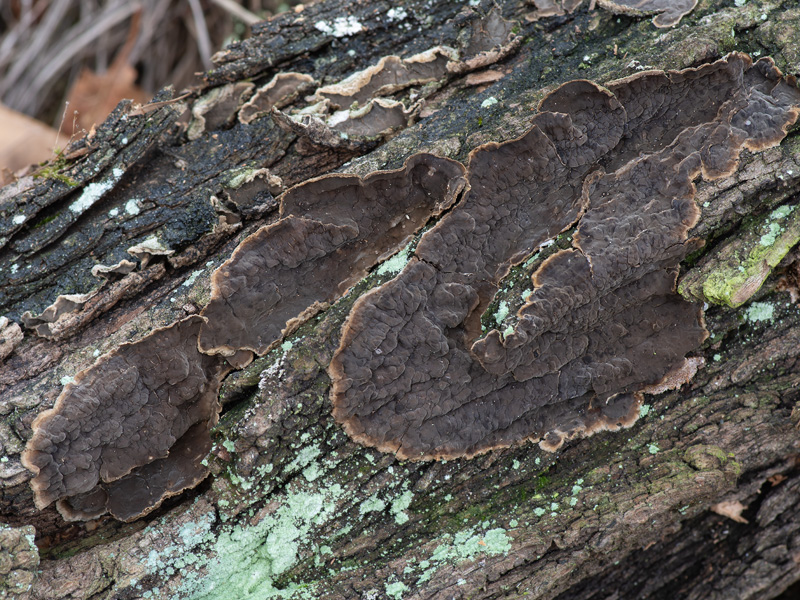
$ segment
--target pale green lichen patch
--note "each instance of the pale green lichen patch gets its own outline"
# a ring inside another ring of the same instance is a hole
[[[362,502],[359,508],[359,511],[362,515],[371,512],[379,512],[384,510],[386,506],[386,502],[376,496],[378,494],[374,494]]]
[[[769,321],[773,318],[774,310],[774,306],[767,302],[753,302],[747,309],[745,313],[745,317],[749,322],[754,323],[765,321]]]
[[[386,595],[396,600],[400,600],[408,589],[404,583],[397,581],[398,582],[389,583],[385,584],[385,589]]]
[[[409,521],[409,515],[405,512],[410,505],[413,498],[413,493],[410,491],[405,491],[393,500],[391,506],[391,511],[394,515],[395,521],[399,526]]]
[[[653,455],[657,454],[660,450],[659,446],[655,443],[650,443],[648,446],[648,452]]]
[[[301,448],[293,460],[288,464],[286,468],[288,472],[296,472],[307,467],[321,455],[322,451],[318,445],[314,444]]]
[[[745,229],[742,234],[716,251],[700,266],[689,272],[679,284],[679,293],[692,300],[700,300],[722,305],[737,307],[745,303],[761,286],[773,269],[800,240],[800,213],[795,206],[781,206]]]
[[[415,583],[419,585],[431,579],[437,570],[445,563],[455,564],[467,560],[474,560],[482,556],[491,556],[508,553],[511,549],[512,538],[506,534],[505,529],[501,528],[488,529],[482,534],[478,532],[476,528],[473,527],[459,531],[454,535],[446,534],[428,559],[420,561],[418,567],[422,572]]]
[[[508,317],[509,313],[509,307],[508,303],[504,300],[499,303],[498,308],[494,315],[494,319],[498,325],[501,325],[506,318]]]
[[[409,244],[390,258],[382,263],[376,270],[377,274],[382,276],[391,274],[392,275],[398,274],[406,265],[408,263],[411,244]]]
[[[226,599],[249,600],[279,598],[316,598],[312,585],[289,583],[278,587],[277,578],[291,569],[300,561],[303,554],[330,553],[330,547],[318,545],[321,540],[311,533],[337,515],[337,502],[345,493],[338,483],[327,487],[318,486],[309,491],[299,484],[291,484],[254,524],[224,525],[212,533],[213,513],[209,513],[206,519],[184,524],[174,538],[174,543],[161,551],[151,550],[146,561],[149,571],[165,577],[180,573],[180,586],[171,597],[196,600]]]
[[[639,417],[642,418],[646,417],[649,414],[651,410],[651,406],[647,404],[642,404],[639,409]]]

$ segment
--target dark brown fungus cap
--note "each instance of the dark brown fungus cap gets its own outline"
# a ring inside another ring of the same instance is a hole
[[[412,460],[469,456],[531,438],[551,452],[572,436],[632,425],[638,415],[640,392],[664,381],[684,366],[686,354],[696,349],[707,335],[700,310],[674,293],[679,261],[698,244],[686,238],[699,217],[692,180],[701,175],[718,178],[734,171],[742,147],[759,148],[778,143],[797,116],[800,92],[783,82],[770,60],[752,65],[746,56],[735,54],[717,63],[678,73],[647,73],[612,84],[608,90],[586,81],[568,82],[544,99],[531,131],[522,137],[502,144],[490,143],[472,152],[468,170],[469,189],[463,200],[422,237],[415,256],[396,278],[359,299],[343,327],[342,340],[330,366],[334,415],[353,439]],[[555,253],[532,276],[533,292],[517,314],[514,326],[503,334],[494,329],[481,339],[480,318],[510,267],[524,260],[540,245],[574,224],[573,248]]]
[[[410,157],[402,169],[374,173],[363,179],[353,175],[330,175],[311,180],[286,192],[281,201],[281,220],[261,229],[240,244],[233,256],[214,273],[212,281],[212,299],[203,312],[208,322],[201,330],[198,346],[202,352],[229,356],[243,348],[263,356],[287,333],[317,312],[321,307],[337,298],[366,274],[371,267],[401,248],[429,219],[451,205],[464,185],[464,167],[457,162],[422,153]]]
[[[210,440],[207,429],[216,422],[218,410],[217,394],[221,380],[230,369],[223,360],[197,352],[197,337],[203,318],[193,316],[153,333],[139,342],[123,345],[77,375],[74,381],[66,386],[52,409],[39,415],[33,424],[33,435],[22,455],[23,464],[37,475],[31,482],[36,505],[41,509],[55,501],[65,518],[90,518],[111,510],[118,518],[127,519],[149,510],[163,498],[194,484],[207,473],[198,465]],[[125,487],[131,481],[144,482],[149,500],[145,502]],[[122,506],[130,501],[129,510]]]

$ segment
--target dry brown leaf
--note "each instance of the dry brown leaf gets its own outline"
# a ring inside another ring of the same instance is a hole
[[[53,157],[57,138],[57,131],[28,116],[10,109],[0,104],[0,151],[0,170],[5,169],[14,172],[32,164],[38,163]]]
[[[139,30],[139,12],[133,17],[127,41],[117,54],[107,71],[103,74],[99,75],[87,68],[83,69],[68,94],[69,109],[77,114],[76,119],[66,118],[62,129],[67,136],[71,136],[82,131],[87,131],[94,125],[103,122],[122,99],[131,99],[140,104],[146,102],[151,96],[135,84],[138,74],[135,68],[129,64],[128,60]]]
[[[721,502],[712,506],[711,505],[711,510],[722,516],[726,517],[738,523],[749,524],[748,520],[741,516],[741,513],[747,508],[738,501],[729,500]]]

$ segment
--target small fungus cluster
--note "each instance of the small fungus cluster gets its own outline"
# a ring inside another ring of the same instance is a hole
[[[67,519],[89,519],[108,512],[125,521],[147,513],[167,497],[199,482],[208,472],[202,464],[219,411],[218,388],[226,373],[269,351],[301,323],[338,298],[382,260],[397,252],[433,218],[439,221],[421,237],[412,256],[397,276],[358,299],[343,327],[341,341],[331,363],[333,416],[354,440],[412,460],[465,457],[533,439],[552,452],[573,436],[632,425],[639,414],[642,392],[677,385],[696,369],[697,359],[686,359],[707,336],[701,310],[674,292],[680,261],[699,244],[687,236],[701,214],[694,200],[695,178],[718,179],[735,171],[741,149],[759,150],[778,144],[800,111],[800,91],[766,58],[753,64],[747,56],[735,53],[715,63],[678,72],[646,72],[602,86],[583,80],[566,83],[544,98],[528,132],[514,140],[483,145],[471,153],[468,166],[428,154],[415,154],[397,171],[378,171],[363,178],[341,174],[318,177],[289,190],[281,197],[280,218],[248,237],[212,277],[212,299],[202,312],[104,356],[65,387],[54,408],[37,417],[22,462],[37,475],[31,482],[39,509],[53,502]],[[482,333],[481,319],[511,268],[567,230],[574,230],[571,247],[554,253],[532,275],[533,289],[507,327]]]

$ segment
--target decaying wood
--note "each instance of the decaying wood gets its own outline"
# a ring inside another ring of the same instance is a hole
[[[206,130],[190,142],[180,113],[220,86],[249,80],[261,87],[279,72],[304,72],[324,86],[391,55],[408,57],[438,45],[456,47],[492,6],[409,2],[399,14],[396,3],[324,1],[254,28],[254,38],[216,55],[217,65],[188,98],[131,115],[124,104],[90,138],[42,171],[0,191],[0,314],[19,324],[25,311],[38,316],[61,295],[94,293],[87,319],[80,310],[55,323],[55,340],[28,329],[0,368],[0,511],[1,519],[0,596],[38,598],[562,598],[776,598],[800,578],[800,362],[797,249],[791,251],[768,273],[760,290],[740,307],[709,305],[705,322],[711,334],[702,349],[703,367],[681,389],[647,397],[634,427],[570,442],[554,456],[528,444],[460,461],[409,463],[353,443],[332,419],[327,367],[339,342],[341,326],[357,298],[394,274],[380,268],[261,359],[227,377],[220,392],[223,410],[208,461],[212,477],[136,522],[124,524],[110,518],[66,524],[52,506],[38,512],[20,456],[36,415],[52,406],[66,381],[107,352],[200,310],[209,302],[211,274],[247,234],[277,218],[275,196],[287,186],[336,169],[361,174],[398,167],[414,152],[426,151],[461,161],[484,141],[511,139],[526,131],[538,100],[557,84],[581,77],[604,83],[647,69],[680,69],[711,61],[734,49],[771,55],[785,75],[800,73],[800,10],[767,0],[734,7],[727,1],[706,0],[671,30],[655,30],[649,18],[619,17],[583,6],[574,13],[531,22],[523,17],[533,9],[521,2],[499,3],[520,38],[508,56],[498,53],[485,83],[460,73],[406,92],[425,96],[419,122],[390,139],[344,149],[320,146],[277,127],[269,114],[245,124],[206,112]],[[684,262],[682,276],[717,267],[726,247],[769,234],[774,210],[796,205],[800,186],[800,137],[795,128],[779,147],[744,156],[736,173],[719,181],[696,183],[703,218],[691,233],[707,241],[704,248]],[[146,268],[101,280],[91,275],[92,266],[130,259],[129,247],[150,247]],[[246,84],[225,97],[232,112],[248,100]],[[710,509],[723,502],[742,504],[737,521]],[[154,101],[163,103],[179,93],[165,89]],[[337,37],[336,18],[348,33]],[[794,225],[781,220],[782,236]]]

